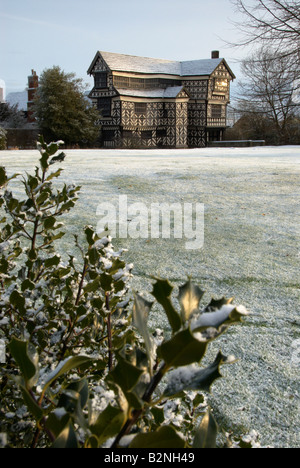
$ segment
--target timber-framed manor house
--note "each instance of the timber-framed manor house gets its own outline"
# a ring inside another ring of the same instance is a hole
[[[230,100],[230,83],[235,77],[225,60],[220,58],[217,51],[212,52],[211,59],[177,62],[98,51],[87,73],[94,77],[94,86],[89,96],[99,111],[102,145],[108,148],[120,147],[127,148],[171,148],[204,147],[211,141],[220,141],[226,126],[227,106]]]

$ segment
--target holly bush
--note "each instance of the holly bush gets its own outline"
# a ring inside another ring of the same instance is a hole
[[[99,448],[105,447],[156,448],[210,448],[216,446],[218,427],[212,412],[205,403],[205,394],[210,391],[212,384],[221,376],[220,366],[235,362],[234,357],[226,357],[220,352],[208,366],[200,365],[210,344],[232,325],[238,323],[248,312],[242,307],[233,306],[231,299],[212,300],[208,305],[199,307],[204,293],[190,278],[181,286],[174,306],[174,287],[165,279],[153,278],[152,301],[133,291],[130,285],[132,266],[122,260],[123,250],[115,251],[108,232],[97,234],[91,225],[84,228],[84,245],[80,244],[78,235],[73,235],[73,245],[80,257],[62,251],[61,240],[66,234],[62,220],[75,205],[80,190],[79,186],[56,183],[63,170],[51,168],[64,159],[66,155],[58,150],[61,142],[47,144],[41,136],[38,145],[41,157],[33,175],[28,174],[8,176],[5,168],[0,167],[0,304],[1,382],[0,437],[2,445],[10,447]],[[147,322],[154,303],[166,314],[170,329],[150,332]],[[20,178],[24,191],[23,199],[16,198],[8,187],[15,178]]]

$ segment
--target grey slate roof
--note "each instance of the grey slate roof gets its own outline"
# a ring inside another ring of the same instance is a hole
[[[113,71],[126,71],[142,73],[166,74],[179,75],[180,73],[180,63],[173,61],[134,56],[100,51],[101,55],[109,67]]]
[[[224,59],[220,58],[218,59],[207,59],[190,61],[186,61],[180,62],[181,64],[181,76],[186,76],[207,75],[211,75],[218,66],[222,61]]]
[[[141,73],[146,74],[158,74],[182,76],[210,76],[220,63],[225,60],[223,58],[185,61],[174,61],[135,56],[99,51],[99,53],[112,71],[117,71]],[[226,65],[234,78],[234,75],[226,63]],[[87,72],[90,73],[92,68],[93,63]],[[97,54],[94,60],[97,58]]]
[[[146,90],[140,89],[142,90],[130,89],[123,89],[119,88],[117,89],[118,93],[122,96],[138,97],[149,98],[176,98],[183,88],[184,90],[183,86],[175,86],[173,87],[169,87],[165,89],[159,88],[158,88],[151,90]]]

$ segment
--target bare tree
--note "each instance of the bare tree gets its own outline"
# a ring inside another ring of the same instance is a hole
[[[271,46],[273,50],[276,48],[277,56],[292,56],[295,62],[300,63],[300,4],[299,0],[231,0],[238,12],[243,13],[243,20],[239,22],[234,22],[235,27],[242,33],[240,42],[234,45],[240,46],[242,45],[257,44],[267,47]]]
[[[300,103],[294,98],[299,92],[299,66],[294,61],[292,56],[278,56],[277,52],[268,50],[261,48],[250,57],[242,62],[242,71],[244,78],[243,82],[239,84],[239,91],[237,107],[242,115],[256,115],[258,119],[269,122],[272,126],[277,136],[277,143],[285,143],[291,140],[291,134],[293,127],[293,123],[298,114]]]

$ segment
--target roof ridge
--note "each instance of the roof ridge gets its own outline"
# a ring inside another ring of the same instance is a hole
[[[110,52],[104,51],[99,50],[99,52],[102,56],[102,54],[106,54],[118,56],[130,57],[139,59],[143,59],[157,61],[161,62],[174,63],[179,63],[179,61],[153,57],[139,56],[130,54],[126,54],[114,52]]]
[[[221,62],[225,61],[227,67],[233,78],[235,77],[224,58],[217,58],[199,59],[180,61],[138,56],[113,52],[98,51],[98,52],[88,71],[89,75],[91,73],[92,67],[97,57],[97,54],[101,56],[107,65],[112,71],[122,72],[129,72],[147,74],[158,74],[182,77],[187,76],[210,76]]]
[[[155,57],[142,56],[138,55],[127,54],[115,52],[103,51],[99,50],[100,55],[101,54],[118,56],[127,57],[150,60],[159,62],[176,63],[180,64],[185,63],[205,61],[214,61],[219,62],[225,59],[223,58],[213,58],[201,59],[181,60],[173,60]]]

